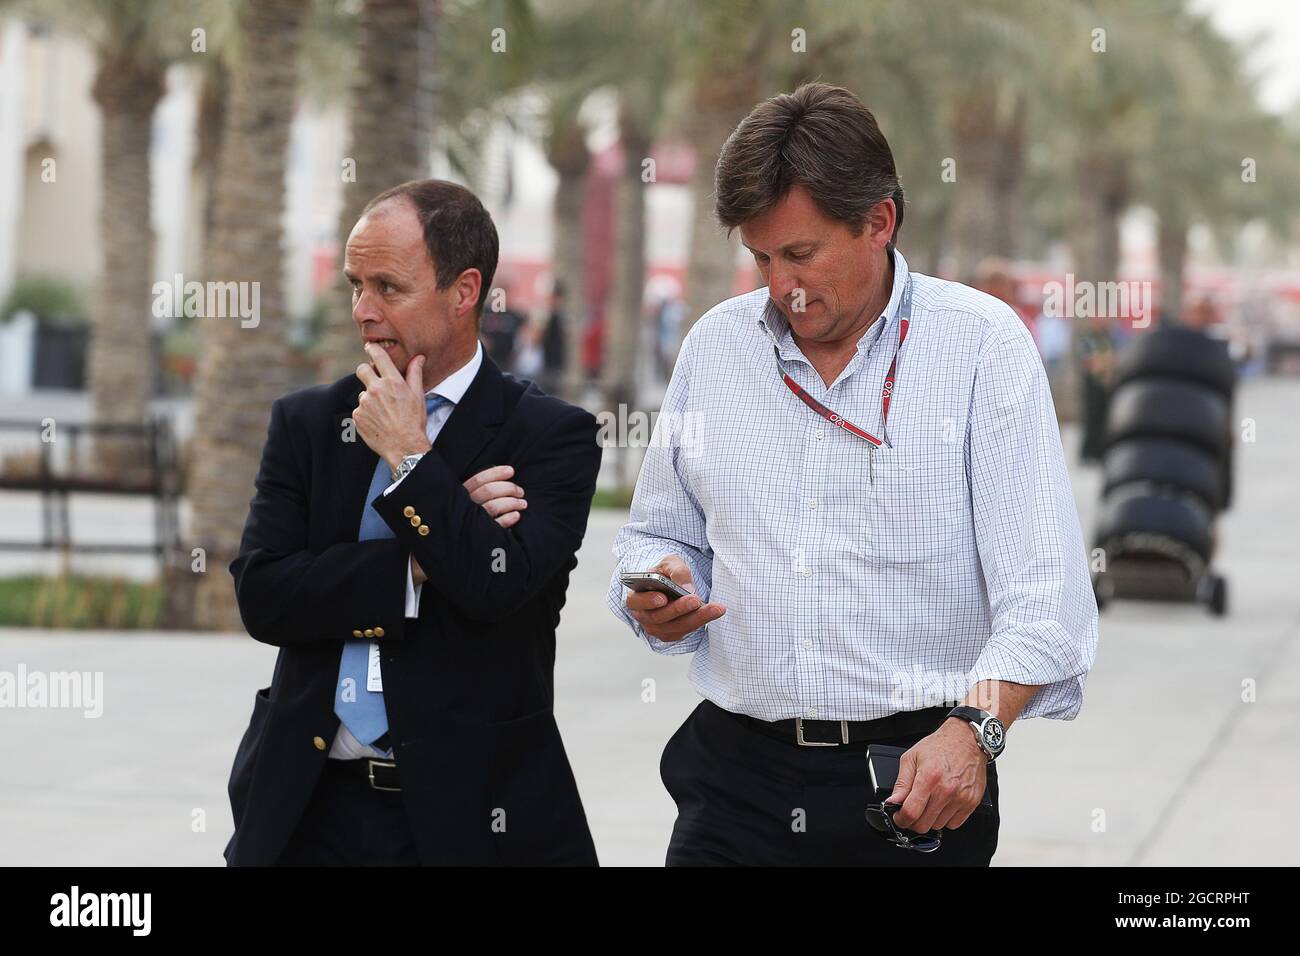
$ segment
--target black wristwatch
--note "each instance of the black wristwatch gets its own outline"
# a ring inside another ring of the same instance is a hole
[[[1005,749],[1005,729],[1001,721],[991,713],[971,706],[958,706],[949,711],[948,718],[955,717],[968,721],[973,728],[978,745],[988,756],[988,762],[992,763]]]

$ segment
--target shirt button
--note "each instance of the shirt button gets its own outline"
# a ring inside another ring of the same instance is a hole
[[[811,577],[813,573],[811,567],[804,567],[801,572],[804,577]]]
[[[815,509],[817,506],[817,499],[808,499],[807,504],[808,509]]]
[[[818,429],[813,432],[815,440],[823,440],[824,436],[824,429]]]
[[[806,639],[802,642],[804,649],[810,649],[813,647],[813,643],[810,639]]]
[[[818,713],[817,708],[813,707],[808,709],[806,713],[806,717],[811,719],[816,718]]]

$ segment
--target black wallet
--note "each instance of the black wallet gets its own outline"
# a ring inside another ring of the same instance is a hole
[[[892,793],[898,774],[900,757],[905,753],[907,748],[877,744],[869,744],[866,751],[867,766],[874,799],[877,803],[884,804]],[[986,787],[979,804],[974,812],[991,812],[993,808],[991,798]]]

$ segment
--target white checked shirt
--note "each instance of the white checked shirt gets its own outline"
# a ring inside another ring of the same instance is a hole
[[[814,398],[876,437],[882,437],[881,389],[898,341],[900,299],[910,271],[896,251],[893,293],[884,313],[859,340],[855,355],[829,389],[799,349],[765,288],[727,300],[703,315],[684,340],[636,487],[629,521],[615,537],[616,567],[606,602],[655,652],[694,655],[689,675],[700,693],[725,709],[767,720],[792,718],[865,720],[961,700],[973,683],[993,679],[1043,686],[1019,716],[1076,717],[1098,640],[1097,611],[1047,378],[1028,330],[1007,304],[960,284],[912,273],[912,319],[898,362],[888,421],[889,445],[878,449],[868,469],[869,443],[817,416],[782,383],[773,346],[778,345],[783,369]],[[725,615],[671,644],[647,635],[628,613],[620,572],[649,570],[672,553],[686,561],[701,599],[725,605]]]

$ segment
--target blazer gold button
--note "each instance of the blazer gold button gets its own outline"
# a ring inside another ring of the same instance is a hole
[[[374,637],[380,638],[384,637],[385,633],[383,627],[375,627],[374,630]]]
[[[422,519],[418,514],[414,514],[409,517],[410,523],[412,527],[418,527],[421,523]]]
[[[324,751],[327,747],[326,743],[322,737],[317,736],[313,738],[313,744],[317,750]]]
[[[418,533],[423,536],[427,536],[430,532],[429,526],[421,524],[418,528]]]
[[[368,628],[364,632],[364,636],[367,638],[371,638],[375,636],[375,630]]]
[[[409,505],[403,509],[403,515],[408,518],[412,517],[415,513],[415,508]]]
[[[360,638],[363,636],[363,632],[357,628],[352,631],[352,636],[355,638]]]

